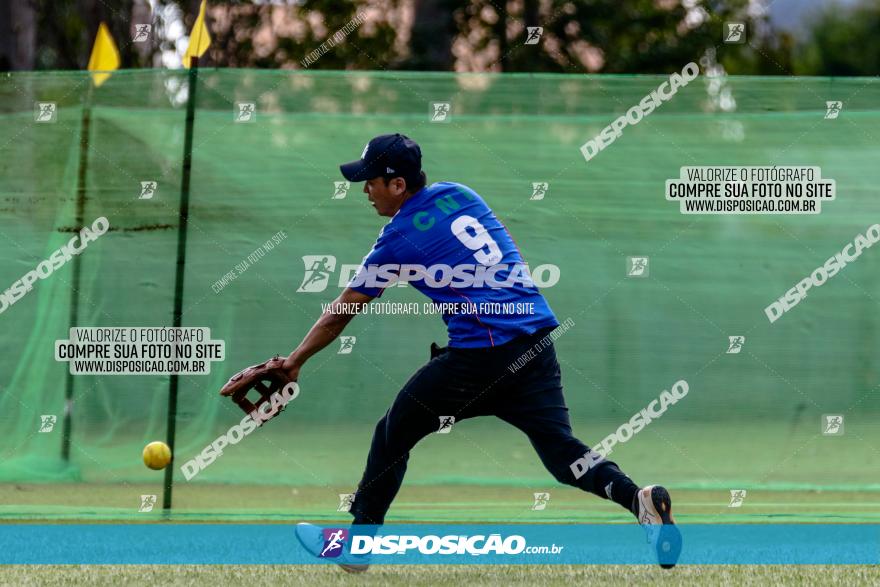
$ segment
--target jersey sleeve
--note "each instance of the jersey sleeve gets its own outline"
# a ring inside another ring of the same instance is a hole
[[[370,250],[364,258],[360,267],[354,278],[349,282],[348,287],[356,291],[372,297],[380,297],[386,288],[396,282],[399,269],[394,252],[394,244],[396,231],[389,222],[385,227]]]

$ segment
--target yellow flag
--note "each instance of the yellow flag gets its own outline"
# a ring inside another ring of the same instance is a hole
[[[206,0],[202,0],[200,7],[198,16],[195,22],[190,36],[189,43],[186,53],[183,59],[184,67],[190,68],[191,57],[201,57],[210,45],[211,41],[210,35],[205,23]]]
[[[120,56],[117,48],[106,25],[102,22],[99,26],[92,52],[89,61],[87,69],[93,72],[108,72],[118,69],[120,64]],[[110,73],[92,73],[93,81],[96,87],[100,86],[110,77]]]

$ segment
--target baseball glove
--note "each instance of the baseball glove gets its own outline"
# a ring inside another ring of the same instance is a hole
[[[233,375],[220,391],[221,396],[231,397],[233,401],[247,414],[253,415],[264,404],[271,401],[273,408],[279,408],[270,415],[265,413],[260,419],[255,418],[260,424],[281,412],[286,402],[272,401],[273,394],[279,392],[283,393],[289,383],[295,383],[283,368],[284,358],[277,356],[260,364],[248,367]],[[256,403],[251,402],[246,395],[253,389],[257,390],[260,396]]]

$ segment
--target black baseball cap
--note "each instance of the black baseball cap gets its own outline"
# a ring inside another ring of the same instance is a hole
[[[376,136],[366,145],[360,159],[340,165],[341,174],[349,181],[360,182],[382,176],[405,177],[411,176],[421,171],[421,151],[419,145],[411,139],[399,133]]]

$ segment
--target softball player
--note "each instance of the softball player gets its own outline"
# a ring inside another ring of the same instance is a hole
[[[366,464],[351,510],[355,524],[381,525],[403,481],[411,449],[452,415],[455,423],[477,416],[495,416],[524,431],[548,471],[560,482],[611,500],[633,513],[644,527],[663,567],[672,567],[677,560],[681,541],[671,514],[671,500],[665,488],[656,485],[640,488],[611,461],[598,458],[577,477],[571,464],[591,450],[573,435],[563,394],[560,369],[549,335],[559,324],[545,299],[529,279],[518,279],[517,271],[525,262],[506,228],[479,195],[460,183],[440,182],[427,186],[418,144],[404,135],[394,134],[372,138],[358,160],[340,166],[343,177],[352,182],[365,182],[364,193],[379,215],[390,218],[362,264],[361,271],[336,300],[338,307],[359,308],[383,294],[385,283],[376,283],[376,266],[469,267],[475,271],[457,274],[464,286],[439,282],[436,277],[412,280],[410,284],[437,304],[461,304],[472,309],[514,303],[534,311],[522,314],[451,312],[442,315],[448,329],[448,348],[432,346],[431,359],[410,378],[376,426]],[[325,312],[283,364],[294,380],[305,362],[337,338],[356,313]],[[303,523],[296,528],[299,539],[309,551],[319,556],[325,546],[321,528]],[[344,553],[336,560],[348,571],[366,570],[365,559]]]

